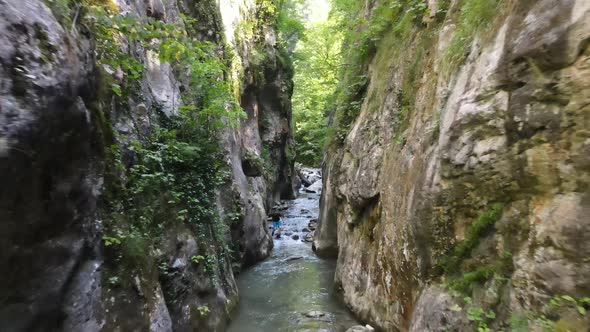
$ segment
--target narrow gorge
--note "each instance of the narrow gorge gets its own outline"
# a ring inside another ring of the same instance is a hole
[[[590,0],[0,0],[0,272],[0,331],[205,331],[479,331],[590,331]]]

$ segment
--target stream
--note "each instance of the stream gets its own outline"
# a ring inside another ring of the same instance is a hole
[[[238,308],[227,331],[231,332],[302,331],[312,331],[339,332],[358,324],[338,297],[333,285],[333,281],[336,264],[334,260],[319,259],[312,251],[311,244],[302,241],[307,233],[302,231],[308,227],[310,220],[318,218],[321,184],[319,180],[307,189],[316,191],[316,193],[307,193],[303,187],[297,199],[284,202],[282,214],[284,234],[280,239],[274,239],[274,248],[270,257],[257,265],[242,272],[238,278],[240,300]],[[293,234],[298,234],[299,240],[292,239]]]

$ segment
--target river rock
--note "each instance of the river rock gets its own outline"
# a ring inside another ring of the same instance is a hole
[[[305,257],[301,256],[292,256],[294,257],[290,257],[284,260],[287,262],[297,260],[303,259]]]
[[[300,168],[296,167],[297,169],[297,174],[301,180],[301,182],[305,188],[309,187],[320,180],[321,180],[322,176],[321,174],[321,170],[317,169],[307,168]]]
[[[318,318],[322,317],[326,315],[324,312],[318,311],[311,311],[306,313],[305,312],[305,316],[311,318]]]
[[[311,231],[307,228],[304,228],[303,227],[302,232],[306,232],[306,233]]]
[[[374,328],[367,324],[368,325],[364,326],[360,325],[354,326],[346,330],[346,332],[365,332],[374,331]]]
[[[294,240],[298,240],[300,238],[299,235],[295,234],[290,237]]]

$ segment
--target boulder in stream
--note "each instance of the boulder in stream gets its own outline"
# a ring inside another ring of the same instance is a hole
[[[374,328],[367,324],[366,326],[362,326],[360,325],[354,326],[346,330],[346,332],[363,332],[374,331]]]
[[[287,257],[289,258],[285,259],[285,263],[286,262],[297,260],[303,259],[303,256],[293,256],[291,257]]]
[[[325,313],[320,311],[312,311],[305,313],[305,316],[311,318],[319,318],[325,316]]]

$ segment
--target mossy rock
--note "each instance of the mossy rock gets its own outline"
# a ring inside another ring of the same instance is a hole
[[[259,156],[252,152],[246,152],[242,159],[242,168],[245,175],[249,177],[259,177],[263,175],[264,166],[264,162]]]

